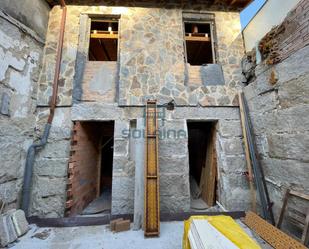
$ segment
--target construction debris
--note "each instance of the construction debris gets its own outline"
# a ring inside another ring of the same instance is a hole
[[[50,235],[51,229],[46,229],[41,232],[36,233],[32,236],[31,237],[31,238],[35,238],[43,240],[46,240]]]
[[[131,221],[129,220],[123,220],[123,218],[119,218],[119,219],[112,220],[110,223],[110,230],[115,232],[119,232],[126,231],[130,230],[130,225]]]
[[[266,221],[254,213],[249,211],[246,215],[245,219],[245,223],[248,227],[254,231],[263,239],[273,247],[273,248],[278,249],[291,249],[289,248],[298,249],[305,249],[306,247],[299,242],[295,240]]]
[[[126,231],[130,230],[130,220],[122,220],[124,221],[120,221],[116,222],[115,227],[115,232],[119,232]]]

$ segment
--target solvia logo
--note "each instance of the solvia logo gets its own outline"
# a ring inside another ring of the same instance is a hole
[[[159,139],[180,139],[187,138],[187,131],[183,129],[168,129],[165,127],[166,113],[166,107],[162,106],[158,107],[157,106],[157,110],[156,114],[158,121],[159,128],[158,133]],[[123,129],[122,132],[122,136],[126,138],[130,138],[137,139],[144,138],[146,137],[146,133],[145,128],[141,129],[134,128],[132,129]],[[144,121],[144,127],[146,127],[147,117],[146,108],[144,108],[144,113],[143,117]],[[154,113],[149,114],[148,112],[148,118],[152,118],[154,117]]]

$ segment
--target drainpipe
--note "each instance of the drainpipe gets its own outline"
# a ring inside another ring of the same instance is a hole
[[[39,142],[34,143],[28,148],[26,160],[24,178],[23,182],[22,195],[22,200],[21,207],[24,212],[28,218],[31,189],[32,180],[33,168],[36,152],[41,149],[46,145],[49,135],[50,130],[54,116],[56,106],[57,102],[58,88],[59,77],[61,64],[63,45],[66,17],[67,10],[66,5],[64,0],[60,0],[60,4],[62,9],[62,14],[60,26],[60,31],[57,50],[56,65],[53,83],[53,90],[50,103],[50,112],[47,123],[46,123],[43,134],[39,141]]]

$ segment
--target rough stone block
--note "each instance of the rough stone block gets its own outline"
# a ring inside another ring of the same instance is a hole
[[[159,140],[159,155],[163,157],[169,157],[172,155],[184,156],[188,155],[188,152],[187,139],[163,139]]]
[[[309,140],[309,135],[307,134],[276,134],[272,135],[268,135],[267,138],[269,146],[269,156],[274,158],[291,159],[299,160],[308,162],[309,160],[308,148]]]
[[[277,186],[292,186],[297,189],[306,191],[309,187],[308,175],[303,172],[308,172],[308,163],[297,160],[289,160],[282,158],[283,159],[268,158],[264,158],[261,160],[261,164],[264,170],[267,180]]]
[[[0,242],[2,247],[4,247],[8,245],[10,243],[14,242],[18,237],[15,230],[13,222],[10,216],[11,215],[1,215],[0,218]]]
[[[272,92],[268,92],[262,95],[259,95],[255,97],[248,101],[248,105],[250,113],[256,113],[254,112],[263,113],[268,112],[272,110],[276,109],[279,103],[277,99],[277,93],[274,91],[270,91]]]
[[[168,157],[159,155],[159,161],[160,173],[163,174],[169,173],[182,172],[184,173],[189,171],[189,160],[188,155],[179,155],[181,156],[173,155],[173,154]]]
[[[64,212],[65,198],[65,189],[62,194],[58,195],[50,196],[42,198],[42,196],[38,196],[37,193],[33,193],[32,201],[30,209],[30,215],[42,217],[51,218],[63,217]]]
[[[112,214],[133,214],[134,212],[134,199],[128,199],[130,198],[124,199],[117,199],[117,198],[113,196],[112,201],[112,211],[111,209]]]
[[[309,72],[308,74],[301,76],[300,77],[287,82],[282,83],[279,87],[278,90],[278,95],[281,109],[282,108],[287,108],[292,107],[298,105],[309,104],[309,97],[308,99],[309,91],[309,83],[308,85],[309,77]]]
[[[129,139],[127,138],[117,138],[115,139],[114,140],[114,155],[117,156],[124,156],[128,157],[129,155]]]
[[[224,85],[225,83],[222,67],[221,65],[217,64],[208,64],[208,65],[201,67],[201,76],[203,84],[203,85],[207,86],[214,85]]]
[[[61,195],[65,193],[67,179],[63,177],[64,178],[55,178],[43,177],[39,177],[34,181],[37,187],[35,189],[38,195],[44,197],[56,195]]]
[[[172,118],[176,119],[197,120],[207,120],[211,121],[223,119],[233,119],[238,120],[240,119],[239,108],[237,107],[176,107],[174,111],[172,113]]]
[[[71,114],[72,116],[72,120],[82,121],[85,120],[87,121],[92,120],[114,120],[118,117],[121,117],[123,113],[123,109],[118,107],[116,104],[96,103],[83,103],[79,104],[75,104],[73,105]]]
[[[112,187],[112,194],[113,198],[119,199],[123,198],[124,199],[134,199],[134,185],[135,187],[134,181],[134,177],[118,177],[114,176],[113,178]]]
[[[41,176],[60,177],[66,177],[67,175],[67,171],[68,159],[64,158],[56,159],[45,158],[43,159],[44,158],[35,161],[35,163],[34,171],[37,175]]]
[[[227,156],[223,158],[222,159],[222,163],[220,169],[227,173],[238,173],[242,172],[247,171],[246,161],[244,156]]]
[[[163,213],[177,213],[186,212],[190,211],[190,196],[177,197],[171,196],[166,196],[162,195],[164,196],[160,196],[160,212]]]
[[[29,226],[25,216],[25,214],[23,210],[16,210],[10,215],[17,235],[19,237],[26,233],[29,229]]]
[[[221,136],[224,137],[237,137],[242,136],[241,121],[239,120],[220,120],[219,123],[219,131]]]
[[[179,197],[190,196],[189,178],[189,174],[179,174],[173,173],[175,174],[160,174],[160,196],[170,196]],[[181,173],[183,172],[178,172]]]
[[[242,143],[242,139],[240,138],[231,138],[227,139],[223,138],[219,138],[219,143],[221,144],[223,151],[226,155],[240,155],[244,153],[243,145]]]
[[[2,95],[0,108],[0,112],[1,114],[9,116],[9,111],[10,101],[10,97],[7,93],[3,93]]]

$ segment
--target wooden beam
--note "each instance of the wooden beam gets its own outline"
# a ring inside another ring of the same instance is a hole
[[[248,142],[247,133],[245,125],[245,121],[244,108],[242,98],[242,92],[239,92],[238,96],[239,102],[240,114],[241,120],[241,124],[243,136],[243,140],[245,148],[245,154],[246,162],[248,173],[249,184],[250,190],[251,201],[252,211],[256,212],[256,193],[253,181],[253,177],[252,166],[250,157],[249,146]]]
[[[205,42],[209,42],[212,40],[208,37],[204,37],[194,36],[185,36],[185,40],[188,41],[194,41]]]
[[[98,34],[91,34],[91,35],[90,37],[94,39],[118,39],[118,34],[100,34],[96,33]]]

